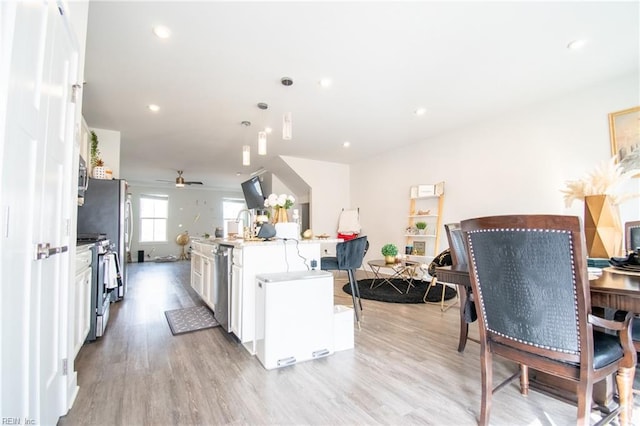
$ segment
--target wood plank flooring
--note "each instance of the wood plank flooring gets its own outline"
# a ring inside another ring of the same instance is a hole
[[[189,285],[189,261],[131,264],[129,270],[129,291],[124,300],[111,306],[112,316],[104,337],[94,343],[84,344],[76,360],[80,390],[72,410],[59,420],[59,425],[217,425],[221,424],[390,425],[475,425],[480,405],[480,378],[479,345],[470,341],[464,354],[457,353],[458,318],[456,308],[442,314],[438,305],[404,305],[363,300],[364,314],[361,331],[355,331],[355,349],[338,352],[328,357],[269,372],[231,336],[218,327],[177,336],[171,334],[164,314],[165,310],[203,304]],[[491,421],[492,425],[575,425],[576,408],[571,405],[534,391],[525,398],[520,395],[515,383],[494,395]],[[335,304],[350,305],[352,297],[341,290],[347,275],[339,272],[335,281]],[[494,365],[495,384],[515,371],[515,365],[497,360]],[[637,397],[634,412],[635,424],[640,424],[640,405]],[[476,324],[470,327],[472,336],[477,336]]]

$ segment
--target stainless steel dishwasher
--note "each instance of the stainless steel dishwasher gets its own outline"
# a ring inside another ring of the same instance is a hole
[[[215,308],[214,317],[227,332],[231,331],[229,318],[230,314],[230,297],[232,255],[232,246],[219,244],[213,248],[212,253],[214,258],[213,263],[212,277],[213,283],[213,301]]]

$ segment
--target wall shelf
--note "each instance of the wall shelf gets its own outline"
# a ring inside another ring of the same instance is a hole
[[[427,223],[426,234],[415,234],[405,232],[404,236],[406,241],[406,246],[412,246],[413,250],[411,254],[407,255],[409,259],[427,263],[434,259],[438,253],[440,240],[442,229],[442,211],[444,200],[444,182],[440,182],[436,184],[417,185],[410,188],[410,198],[408,217],[408,229],[415,228],[416,223],[423,222]]]

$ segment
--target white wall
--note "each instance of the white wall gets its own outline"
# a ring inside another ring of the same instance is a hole
[[[570,209],[565,209],[561,191],[566,180],[576,180],[611,156],[608,122],[608,113],[639,105],[640,78],[633,73],[574,93],[568,93],[548,101],[517,110],[508,111],[494,120],[470,125],[405,148],[367,159],[351,166],[351,205],[359,206],[362,225],[367,231],[371,245],[367,258],[380,257],[381,246],[389,242],[404,246],[403,230],[408,224],[409,186],[417,184],[445,181],[443,223],[455,222],[472,217],[497,214],[535,213],[572,214],[583,216],[581,203],[576,202]],[[640,217],[640,199],[636,198],[622,207],[623,221]],[[640,178],[629,187],[639,193]],[[443,236],[440,243],[442,250],[449,245]]]
[[[222,202],[224,198],[240,199],[244,202],[242,191],[224,191],[208,190],[190,187],[178,188],[171,186],[154,187],[138,186],[131,185],[128,192],[131,194],[134,220],[134,228],[131,252],[132,261],[136,262],[138,250],[145,250],[145,261],[151,260],[157,256],[161,257],[169,255],[180,256],[180,247],[176,242],[177,235],[187,230],[191,237],[201,237],[206,233],[213,236],[216,227],[223,226]],[[139,243],[139,202],[141,194],[150,194],[167,195],[169,199],[169,217],[167,227],[167,235],[168,241],[164,243]]]
[[[315,235],[324,234],[335,236],[337,232],[338,219],[341,210],[359,206],[350,202],[349,173],[349,165],[305,159],[294,157],[282,156],[281,158],[311,187],[310,198],[310,226]]]

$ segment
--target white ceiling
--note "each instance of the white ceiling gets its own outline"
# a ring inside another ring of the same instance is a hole
[[[279,154],[350,164],[391,149],[429,140],[433,136],[517,107],[639,70],[640,56],[639,2],[631,2],[317,2],[116,2],[90,1],[83,112],[89,126],[121,131],[121,176],[135,183],[152,183],[159,179],[173,180],[181,169],[186,180],[204,181],[206,187],[239,189],[239,183]],[[265,158],[257,156],[257,131],[266,124],[274,128]],[[281,135],[281,116],[286,110],[293,113],[293,141],[283,141]],[[151,31],[158,23],[171,28],[171,38],[160,40]],[[251,145],[251,167],[241,165],[241,146]],[[565,48],[574,39],[589,40],[579,52]],[[294,84],[288,88],[279,84],[282,76],[292,77]],[[326,90],[317,81],[328,76],[334,84]],[[161,106],[159,113],[152,113],[145,107],[152,103]],[[258,101],[270,104],[266,113],[257,108]],[[423,117],[412,114],[417,107],[427,108]],[[243,119],[254,123],[249,129],[240,126]],[[341,145],[347,140],[352,143],[348,149]]]

